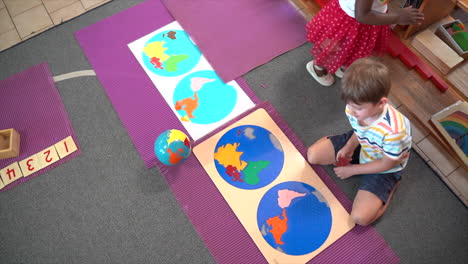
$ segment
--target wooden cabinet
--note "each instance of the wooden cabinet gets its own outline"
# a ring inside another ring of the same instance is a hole
[[[424,0],[419,8],[419,9],[425,16],[425,18],[421,25],[413,25],[403,26],[399,25],[396,31],[401,33],[400,37],[405,39],[415,33],[424,29],[443,18],[449,16],[452,11],[457,4],[457,0]]]

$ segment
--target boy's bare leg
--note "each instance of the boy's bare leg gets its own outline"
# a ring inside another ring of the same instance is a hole
[[[323,137],[310,146],[307,151],[307,159],[309,163],[314,164],[327,165],[335,163],[335,151],[332,143],[331,140],[326,137]]]
[[[364,226],[371,224],[377,217],[378,214],[384,205],[382,201],[374,194],[368,191],[364,190],[358,190],[352,206],[351,216],[354,222],[359,225]]]
[[[400,181],[398,181],[395,185],[390,194],[385,205],[378,211],[376,216],[373,220],[372,222],[376,221],[377,219],[381,217],[388,207],[393,196],[400,183]]]
[[[400,183],[399,180],[395,185],[388,198],[385,204],[374,194],[368,191],[364,190],[359,190],[354,200],[351,215],[355,223],[363,226],[368,225],[372,223],[382,216],[388,207],[395,191]]]

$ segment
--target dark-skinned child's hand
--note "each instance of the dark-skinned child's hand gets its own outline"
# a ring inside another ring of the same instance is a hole
[[[424,19],[424,14],[417,9],[412,7],[413,6],[409,6],[405,8],[401,8],[401,9],[397,11],[398,17],[397,24],[404,25],[408,25],[413,24],[420,25]]]

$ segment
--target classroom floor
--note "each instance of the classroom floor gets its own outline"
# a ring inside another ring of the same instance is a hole
[[[56,83],[82,149],[82,154],[74,159],[17,187],[0,194],[0,263],[214,263],[213,259],[186,215],[167,184],[156,168],[149,169],[145,167],[99,81],[94,75],[61,81]],[[384,217],[375,223],[375,227],[401,259],[401,263],[465,263],[468,258],[466,225],[468,221],[468,211],[460,198],[461,192],[455,192],[450,189],[468,190],[462,171],[432,142],[431,137],[413,121],[415,147],[403,181]],[[326,88],[319,86],[306,72],[305,65],[310,58],[309,52],[311,45],[307,43],[249,72],[244,78],[260,99],[269,100],[300,139],[307,145],[325,135],[341,132],[348,128],[343,112],[344,106],[337,96],[338,84]],[[144,1],[140,0],[114,0],[76,18],[34,36],[25,34],[25,41],[0,52],[0,79],[4,79],[41,62],[47,62],[55,76],[77,71],[92,69],[72,33]],[[359,179],[340,180],[335,177],[331,167],[325,167],[330,176],[342,189],[350,199],[354,198]],[[418,81],[418,75],[406,69],[399,60],[389,60],[391,67],[405,76],[396,75],[395,80]],[[392,104],[405,111],[400,102],[391,97]],[[15,0],[2,0],[0,8]],[[89,1],[69,1],[84,3]]]
[[[0,52],[8,48],[62,23],[80,15],[112,0],[0,0]]]

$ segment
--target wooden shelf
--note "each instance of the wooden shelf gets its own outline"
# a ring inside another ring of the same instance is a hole
[[[448,153],[456,160],[458,164],[468,170],[468,169],[449,145],[442,139],[437,131],[431,126],[430,120],[434,114],[458,101],[465,100],[453,89],[449,89],[442,93],[431,81],[425,80],[414,70],[408,70],[405,64],[398,59],[385,55],[384,62],[389,68],[392,75],[392,84],[391,95],[399,101],[408,111],[411,114],[412,120],[416,120],[437,142]]]
[[[321,8],[319,4],[314,0],[297,0],[302,6],[303,8],[307,9],[308,12],[314,16],[315,15],[319,12]]]
[[[468,0],[457,0],[457,6],[461,8],[466,12],[468,12]]]
[[[419,9],[424,15],[424,21],[419,25],[399,26],[403,32],[401,38],[406,39],[413,34],[426,28],[443,18],[448,16],[452,11],[456,5],[457,0],[424,0]]]
[[[411,44],[415,35],[407,39],[400,39],[407,47],[430,67],[435,72],[445,80],[450,86],[450,90],[452,90],[460,96],[464,101],[468,101],[468,78],[465,76],[468,76],[468,60],[466,60],[456,67],[450,72],[446,75],[432,65],[432,63],[426,59],[426,57],[417,50]],[[441,24],[449,22],[455,20],[451,17],[447,16],[429,26],[427,29],[435,33],[437,27]],[[398,33],[398,29],[396,29],[396,33]]]

